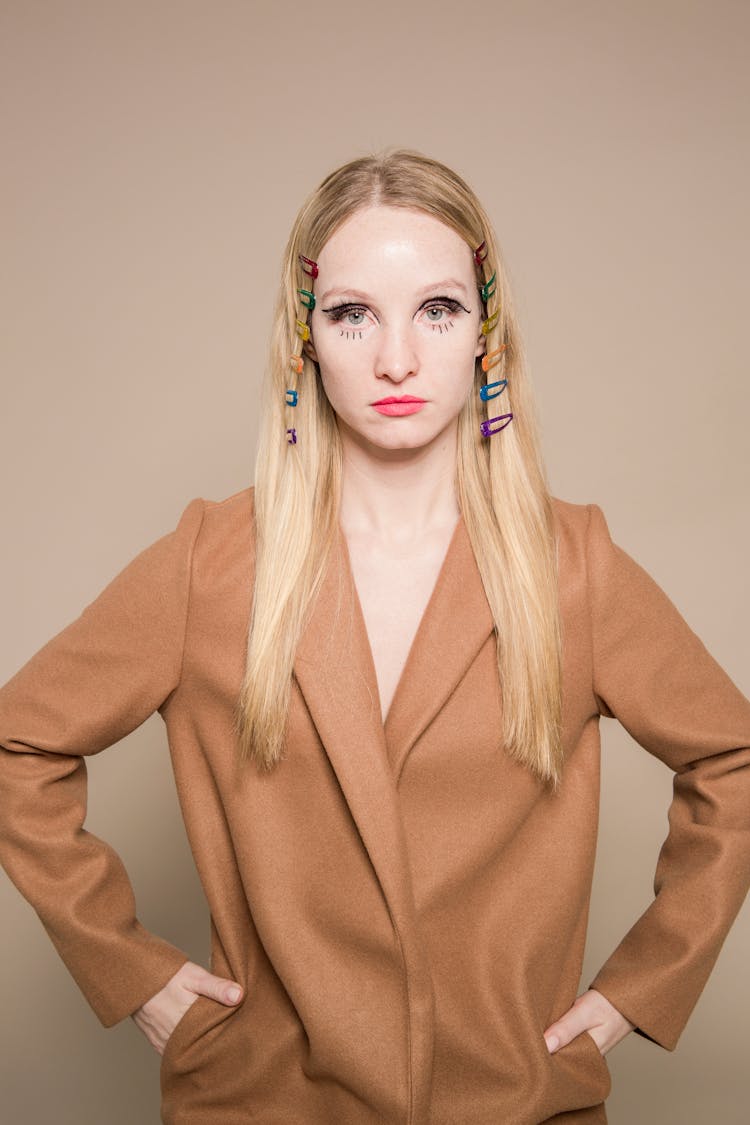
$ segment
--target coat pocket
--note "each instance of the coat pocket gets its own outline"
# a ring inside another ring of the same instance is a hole
[[[611,1075],[605,1057],[600,1050],[593,1037],[588,1030],[584,1030],[571,1041],[564,1050],[574,1054],[578,1051],[584,1061],[588,1060],[585,1064],[592,1074],[601,1085],[600,1092],[602,1099],[608,1095],[611,1089]]]
[[[166,1070],[171,1067],[172,1059],[184,1045],[192,1041],[194,1028],[200,1024],[205,1005],[216,1005],[218,1002],[199,994],[187,1009],[182,1014],[167,1040],[160,1059],[160,1072],[162,1079]]]
[[[208,1065],[220,1041],[222,1033],[221,1026],[245,1010],[245,1000],[235,1005],[227,1005],[200,994],[179,1020],[168,1039],[161,1057],[160,1080],[162,1094],[182,1077]]]

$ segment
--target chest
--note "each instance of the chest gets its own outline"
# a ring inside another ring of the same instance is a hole
[[[366,628],[377,680],[383,721],[386,717],[401,677],[413,642],[437,582],[450,540],[450,528],[447,533],[437,535],[424,544],[418,552],[412,550],[403,554],[382,551],[363,541],[348,540],[349,559]]]

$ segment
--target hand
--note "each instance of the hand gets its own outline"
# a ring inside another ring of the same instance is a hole
[[[242,998],[242,987],[235,982],[215,976],[198,964],[187,961],[161,990],[134,1012],[130,1016],[157,1052],[161,1055],[169,1037],[181,1018],[201,994],[226,1005],[235,1005]],[[234,988],[237,995],[231,994]]]
[[[589,1031],[603,1056],[635,1028],[601,993],[593,989],[590,989],[577,998],[566,1013],[546,1029],[544,1033],[550,1053],[565,1045],[582,1032]]]

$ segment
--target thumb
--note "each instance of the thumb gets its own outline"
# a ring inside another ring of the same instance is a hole
[[[199,982],[198,989],[202,994],[221,1003],[232,1005],[238,1002],[242,996],[242,989],[240,985],[233,981],[222,978],[206,972]]]

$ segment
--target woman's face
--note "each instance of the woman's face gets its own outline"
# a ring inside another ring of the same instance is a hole
[[[309,319],[311,337],[305,347],[319,365],[323,388],[338,418],[342,439],[377,450],[416,450],[432,442],[456,426],[458,415],[474,383],[475,358],[486,351],[481,328],[483,314],[473,253],[464,239],[437,219],[418,211],[379,205],[358,210],[335,232],[317,256],[316,305]]]

